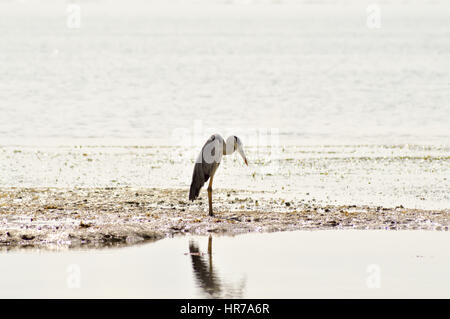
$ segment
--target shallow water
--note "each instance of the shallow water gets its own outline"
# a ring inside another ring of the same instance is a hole
[[[449,232],[387,231],[302,231],[281,233],[240,235],[235,237],[183,237],[169,238],[148,244],[124,248],[80,251],[47,252],[31,251],[18,251],[1,254],[0,279],[0,297],[51,298],[200,298],[220,297],[253,298],[400,298],[450,298],[448,269],[450,269]]]
[[[363,205],[391,207],[402,206],[408,208],[433,209],[450,209],[450,146],[417,145],[314,145],[280,146],[275,153],[273,148],[245,146],[249,164],[247,168],[237,154],[225,157],[214,179],[214,189],[233,189],[237,191],[244,190],[259,191],[252,195],[253,200],[272,198],[290,201],[311,201],[325,205]],[[81,187],[86,188],[107,187],[160,188],[186,189],[186,194],[178,199],[186,202],[195,159],[201,147],[139,146],[128,147],[120,146],[52,146],[0,146],[0,187],[59,187],[66,188]]]

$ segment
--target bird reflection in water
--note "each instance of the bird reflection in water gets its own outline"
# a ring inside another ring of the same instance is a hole
[[[212,252],[212,236],[209,236],[208,241],[208,250],[207,257],[201,253],[196,240],[191,240],[189,243],[189,249],[194,275],[198,285],[206,295],[208,298],[243,298],[243,294],[245,286],[245,278],[243,278],[237,286],[227,283],[219,277],[213,263]]]

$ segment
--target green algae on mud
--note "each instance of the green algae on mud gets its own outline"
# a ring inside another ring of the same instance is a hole
[[[316,204],[314,199],[307,201],[303,199],[287,201],[270,192],[228,190],[224,189],[215,191],[214,196],[215,217],[207,217],[207,206],[203,199],[192,203],[187,200],[187,190],[171,189],[115,188],[0,188],[0,250],[7,250],[25,248],[52,249],[117,247],[153,241],[178,234],[213,234],[233,235],[252,232],[267,232],[301,230],[346,229],[376,229],[407,230],[416,229],[449,231],[450,210],[428,210],[410,209],[399,206],[394,208],[348,205],[324,205]]]

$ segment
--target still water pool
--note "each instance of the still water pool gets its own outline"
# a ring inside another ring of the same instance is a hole
[[[405,231],[299,231],[266,234],[249,234],[232,237],[220,236],[207,237],[195,236],[170,238],[138,246],[92,250],[75,250],[52,252],[24,250],[0,253],[0,298],[217,298],[373,298],[383,297],[428,298],[450,298],[450,252],[448,248],[450,237],[449,232]]]

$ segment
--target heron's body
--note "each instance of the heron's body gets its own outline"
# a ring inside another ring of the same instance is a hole
[[[227,143],[219,134],[213,134],[207,141],[203,147],[197,159],[195,164],[190,188],[189,199],[193,201],[198,197],[201,189],[205,183],[209,180],[208,192],[209,208],[209,215],[213,216],[212,207],[212,184],[214,176],[219,166],[223,156],[231,154],[237,149],[243,158],[246,164],[248,164],[242,149],[242,144],[236,136],[231,136],[227,139]]]
[[[216,156],[216,149],[220,149],[220,144],[222,144],[222,148],[225,149],[225,142],[222,137],[218,134],[213,134],[208,140],[203,147],[202,150],[197,158],[194,168],[194,170],[190,189],[189,200],[195,200],[199,195],[200,190],[205,183],[211,178],[213,177],[222,159],[223,151],[221,155],[219,151]],[[219,147],[214,148],[210,151],[212,156],[217,157],[212,161],[208,161],[205,157],[205,153],[207,152],[207,148],[214,145]]]

